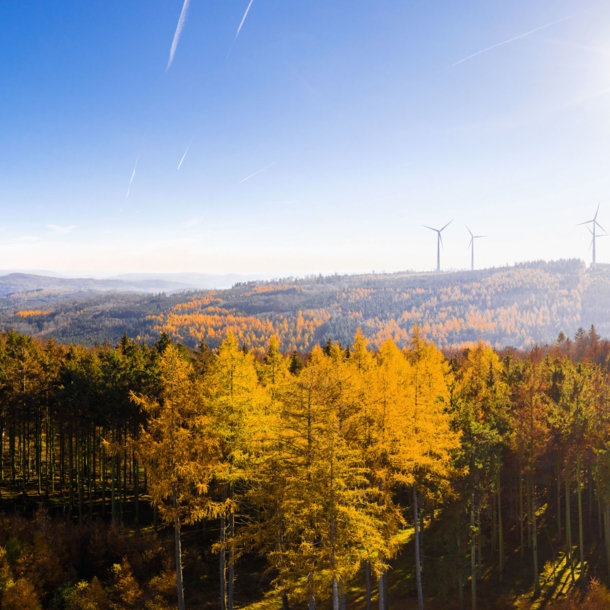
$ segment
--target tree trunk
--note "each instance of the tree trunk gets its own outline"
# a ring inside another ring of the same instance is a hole
[[[608,578],[608,582],[610,585],[610,503],[606,502],[604,504],[604,523],[605,537],[606,555]]]
[[[372,585],[371,570],[371,566],[370,561],[367,561],[365,565],[365,570],[366,592],[366,610],[372,610]]]
[[[234,513],[232,510],[229,515],[229,552],[228,575],[228,595],[227,610],[233,610],[234,606],[234,548],[233,544],[234,530]],[[232,497],[232,490],[231,495]]]
[[[388,610],[388,602],[386,598],[387,587],[386,584],[387,575],[387,571],[384,569],[380,575],[378,581],[378,602],[379,610]]]
[[[481,580],[482,578],[482,546],[483,548],[482,539],[481,516],[481,509],[480,504],[477,506],[476,521],[477,545],[476,545],[478,552],[477,571],[478,579]]]
[[[518,483],[519,493],[518,491],[519,499],[519,516],[520,538],[520,557],[523,558],[524,556],[524,529],[523,498],[523,492],[522,479],[521,472],[519,472],[519,479]]]
[[[316,610],[316,605],[314,593],[313,579],[313,575],[311,572],[308,576],[308,610]]]
[[[584,560],[584,547],[583,524],[582,501],[581,478],[581,462],[580,453],[577,456],[577,490],[578,512],[579,538],[579,558],[580,568],[579,583],[584,584],[585,569]]]
[[[527,541],[528,548],[532,548],[532,502],[531,479],[531,475],[528,473],[526,476],[526,488],[527,522]]]
[[[173,498],[174,520],[175,546],[175,558],[176,568],[177,588],[178,606],[179,610],[185,610],[184,593],[182,570],[181,543],[181,528],[177,502],[177,492],[175,483],[172,487]]]
[[[458,575],[457,573],[458,581],[459,605],[459,610],[464,610],[464,592],[463,579],[462,556],[461,539],[460,534],[458,531],[457,540],[457,546],[458,568]]]
[[[500,582],[503,578],[504,564],[504,545],[503,528],[502,513],[501,490],[501,484],[500,473],[497,474],[497,510],[498,532],[498,546],[499,568]]]
[[[134,520],[136,525],[139,525],[139,465],[134,451],[133,456],[133,481],[134,503]]]
[[[558,536],[558,541],[561,541],[562,535],[562,524],[561,503],[561,476],[558,471],[557,480],[557,514]]]
[[[571,500],[570,479],[569,472],[567,472],[565,478],[565,497],[566,541],[566,561],[571,570],[572,581],[574,581],[574,564],[572,556],[572,546],[571,523]]]
[[[418,609],[423,610],[424,606],[421,573],[420,548],[419,525],[418,497],[416,487],[413,485],[413,506],[414,516],[415,538],[415,556],[416,562],[415,569],[418,603]]]
[[[538,558],[538,540],[537,536],[536,501],[536,490],[530,479],[529,487],[531,491],[531,510],[532,514],[531,517],[532,539],[533,558],[534,570],[534,597],[539,597],[540,593]]]
[[[333,610],[340,610],[339,605],[339,597],[338,582],[336,578],[337,577],[333,577],[332,584],[332,606]]]
[[[475,518],[476,512],[474,494],[473,494],[471,502],[471,580],[472,610],[477,610],[477,581],[476,558],[476,541],[477,537],[475,528],[476,524]]]
[[[225,517],[221,515],[220,522],[220,540],[221,546],[219,554],[220,584],[220,600],[221,604],[220,606],[221,610],[226,610],[226,552],[224,545],[226,539],[225,524]]]

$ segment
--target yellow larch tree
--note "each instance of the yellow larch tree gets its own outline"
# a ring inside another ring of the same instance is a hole
[[[222,467],[216,473],[216,480],[220,487],[221,499],[226,508],[226,515],[221,515],[220,539],[217,547],[220,555],[221,610],[233,610],[234,600],[234,570],[236,556],[235,535],[235,523],[240,504],[239,499],[245,492],[256,459],[263,449],[267,433],[266,419],[269,400],[267,391],[259,382],[253,354],[240,348],[236,335],[229,331],[209,366],[205,378],[206,403],[214,419],[215,431],[220,440]]]
[[[450,377],[449,367],[442,353],[434,345],[423,340],[416,328],[409,346],[404,352],[408,366],[398,402],[393,406],[391,431],[392,436],[391,457],[395,481],[400,484],[412,488],[415,537],[416,577],[419,609],[423,610],[423,592],[421,578],[420,531],[419,514],[419,495],[428,491],[432,484],[436,486],[448,485],[452,467],[452,454],[459,446],[459,434],[452,429],[449,411],[449,394],[448,381]]]
[[[182,573],[181,526],[219,513],[223,508],[212,501],[208,493],[210,482],[219,468],[219,439],[212,425],[213,421],[206,408],[200,382],[194,377],[192,367],[178,348],[170,344],[166,348],[160,361],[160,393],[158,397],[133,396],[133,400],[142,407],[149,417],[147,428],[142,428],[137,446],[137,452],[143,464],[147,467],[149,492],[163,519],[174,527],[177,590],[179,610],[184,610],[184,591]]]

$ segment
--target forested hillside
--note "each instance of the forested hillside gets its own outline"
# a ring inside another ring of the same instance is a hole
[[[591,332],[526,352],[496,351],[482,343],[447,356],[415,332],[403,351],[390,339],[373,351],[359,332],[346,348],[334,342],[301,354],[282,354],[274,337],[261,355],[245,350],[231,332],[216,349],[189,350],[163,335],[151,348],[125,338],[115,347],[63,347],[12,332],[0,334],[0,607],[4,610],[72,610],[269,609],[288,608],[378,609],[538,608],[602,610],[610,600],[610,482],[609,343]]]
[[[144,341],[154,341],[163,330],[192,348],[203,342],[216,347],[230,328],[246,346],[262,349],[272,334],[278,335],[283,350],[307,350],[330,339],[347,344],[359,326],[373,346],[379,346],[389,336],[400,346],[405,345],[414,327],[418,326],[423,334],[442,348],[461,346],[482,339],[496,347],[512,346],[522,348],[542,343],[552,343],[560,331],[572,336],[579,328],[595,325],[601,335],[610,337],[610,267],[599,265],[596,270],[587,270],[581,261],[571,260],[548,263],[540,262],[502,268],[434,275],[409,273],[323,276],[237,284],[232,289],[183,293],[171,295],[143,295],[112,293],[94,296],[82,294],[63,297],[47,291],[21,292],[0,299],[0,326],[40,337],[52,336],[64,343],[72,341],[90,345],[107,341],[115,344],[124,333]]]

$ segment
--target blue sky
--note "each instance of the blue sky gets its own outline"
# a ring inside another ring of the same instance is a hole
[[[191,0],[171,68],[165,69],[184,0],[26,1],[0,3],[0,269],[44,269],[90,273],[173,272],[295,274],[375,270],[432,269],[436,263],[435,235],[421,225],[441,226],[455,218],[444,234],[443,268],[463,268],[469,265],[467,225],[488,238],[477,241],[477,265],[484,267],[534,259],[590,258],[588,232],[575,224],[590,218],[601,200],[600,221],[610,231],[610,2],[588,0],[426,2],[351,0],[254,0],[237,40],[236,34],[249,0]],[[610,239],[598,243],[598,261],[610,263]]]

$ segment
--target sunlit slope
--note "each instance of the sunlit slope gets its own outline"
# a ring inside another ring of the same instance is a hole
[[[0,326],[43,337],[54,335],[59,341],[89,344],[102,341],[117,342],[123,333],[149,341],[164,331],[194,347],[204,340],[213,348],[230,327],[245,345],[254,348],[264,345],[272,333],[278,334],[285,350],[305,350],[330,338],[348,344],[359,326],[377,347],[389,336],[402,345],[416,325],[441,347],[457,346],[483,338],[494,346],[528,347],[535,343],[553,342],[561,330],[570,337],[581,327],[588,328],[593,323],[601,335],[610,337],[610,266],[601,265],[595,270],[587,270],[581,261],[569,260],[548,263],[538,262],[487,270],[433,274],[402,273],[332,276],[239,284],[228,290],[202,291],[170,295],[134,295],[118,293],[71,298],[44,291],[15,294],[3,300],[0,312]]]
[[[610,268],[600,268],[593,274],[588,273],[581,261],[562,261],[551,263],[534,263],[499,269],[441,274],[405,274],[320,277],[289,282],[241,285],[227,291],[209,293],[178,305],[157,317],[157,329],[166,331],[185,342],[195,344],[203,340],[214,345],[231,327],[246,345],[259,346],[274,332],[279,335],[285,349],[308,350],[313,344],[332,338],[346,344],[350,342],[357,327],[361,327],[374,346],[378,346],[389,336],[399,343],[405,342],[414,326],[419,326],[426,336],[442,347],[456,346],[482,338],[495,346],[525,347],[536,342],[553,342],[560,331],[572,336],[580,326],[597,325],[602,333],[610,332],[610,310],[606,295],[610,296]]]

